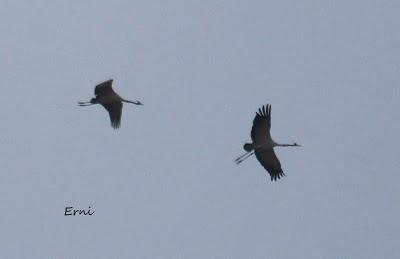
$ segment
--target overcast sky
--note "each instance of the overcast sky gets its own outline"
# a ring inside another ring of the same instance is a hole
[[[1,88],[0,131],[0,238],[2,258],[302,258],[400,258],[400,183],[399,135],[400,61],[400,1],[353,0],[325,1],[244,1],[212,0],[162,1],[2,1],[0,12],[0,84]],[[303,144],[302,148],[275,149],[287,177],[272,183],[269,176],[254,157],[237,166],[233,160],[243,153],[242,145],[249,141],[252,120],[258,108],[267,102],[272,105],[272,136],[276,141]],[[145,106],[125,105],[120,130],[111,129],[107,112],[101,106],[77,107],[77,101],[87,101],[92,97],[95,84],[114,78],[114,89],[124,98],[141,100]],[[66,206],[96,211],[92,216],[63,216]]]

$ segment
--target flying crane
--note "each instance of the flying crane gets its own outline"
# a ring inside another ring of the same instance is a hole
[[[246,150],[246,153],[236,159],[235,162],[239,164],[249,157],[254,154],[263,167],[267,170],[271,177],[271,181],[275,181],[279,179],[285,175],[281,167],[281,164],[274,151],[274,147],[301,147],[297,143],[289,144],[280,144],[276,142],[272,139],[270,134],[271,122],[271,105],[267,104],[258,110],[254,119],[251,134],[252,143],[246,143],[243,148]]]
[[[139,101],[132,101],[124,99],[117,94],[112,88],[112,84],[113,80],[111,79],[99,84],[95,86],[95,98],[93,98],[87,102],[78,102],[79,106],[87,106],[97,104],[101,104],[108,112],[110,117],[111,125],[114,129],[118,129],[120,127],[121,119],[122,112],[123,102],[138,105],[144,105]]]

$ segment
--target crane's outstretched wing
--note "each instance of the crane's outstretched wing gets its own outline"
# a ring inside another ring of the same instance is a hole
[[[104,82],[97,85],[96,84],[95,91],[95,95],[98,96],[103,96],[111,94],[109,93],[114,93],[113,89],[112,88],[112,84],[113,80],[111,79]]]
[[[260,144],[265,142],[269,139],[271,139],[270,133],[271,123],[271,107],[268,103],[267,105],[260,108],[255,117],[253,121],[253,124],[251,132],[251,137],[254,144]]]
[[[120,127],[121,118],[122,112],[123,103],[121,102],[116,101],[116,102],[106,104],[102,104],[104,108],[108,111],[110,117],[111,125],[114,129],[116,129]]]
[[[274,151],[273,148],[269,148],[271,149],[259,149],[255,150],[255,153],[256,157],[264,168],[267,170],[271,177],[271,181],[275,181],[279,179],[285,175],[281,167],[281,164]]]

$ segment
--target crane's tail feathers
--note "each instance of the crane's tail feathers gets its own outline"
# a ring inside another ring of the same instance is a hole
[[[245,143],[247,144],[244,144],[243,148],[248,152],[252,151],[254,149],[253,144],[249,143]]]

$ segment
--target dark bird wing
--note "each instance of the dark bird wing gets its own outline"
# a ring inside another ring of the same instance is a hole
[[[281,164],[274,151],[273,148],[269,148],[271,149],[261,149],[255,150],[255,153],[256,157],[264,168],[267,170],[271,177],[271,181],[275,181],[279,179],[285,175],[281,167]]]
[[[98,96],[104,96],[109,95],[115,92],[113,91],[112,87],[112,84],[113,80],[111,79],[104,82],[97,85],[96,84],[95,91],[95,95]]]
[[[266,142],[266,140],[271,139],[270,133],[271,123],[271,106],[267,104],[267,105],[260,108],[255,117],[253,121],[253,124],[251,132],[251,137],[254,144],[258,144]]]
[[[122,113],[122,109],[123,105],[122,102],[116,102],[118,101],[110,103],[104,104],[102,104],[104,108],[108,111],[110,117],[111,125],[114,129],[116,129],[120,127],[121,117]]]

